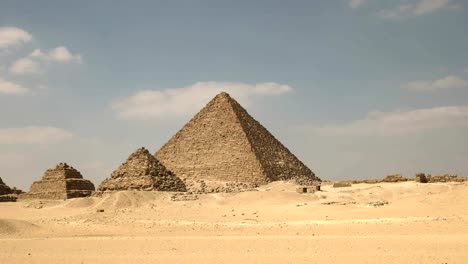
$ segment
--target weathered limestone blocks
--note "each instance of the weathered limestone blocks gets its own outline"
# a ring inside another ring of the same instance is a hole
[[[389,175],[385,177],[382,181],[383,182],[397,182],[408,181],[408,179],[399,174],[394,174],[396,175]]]
[[[417,173],[415,179],[416,182],[425,183],[449,182],[461,182],[468,181],[468,177],[463,177],[456,175],[445,174],[443,175],[431,175],[429,174],[427,175],[423,173]]]
[[[185,182],[187,187],[187,191],[191,193],[199,194],[210,193],[231,193],[249,191],[259,191],[256,189],[258,185],[254,183],[232,182],[213,181],[197,180],[189,180]]]
[[[240,182],[260,184],[264,184],[271,181],[301,179],[303,185],[321,180],[299,160],[256,120],[251,117],[243,107],[226,93],[220,93],[212,100],[197,114],[156,153],[155,157],[169,169],[186,182],[199,180],[229,182]]]
[[[88,180],[84,179],[79,171],[65,163],[60,163],[55,168],[47,169],[41,180],[34,182],[31,186],[29,192],[20,196],[20,198],[33,199],[66,199],[90,196],[95,189],[94,184]]]
[[[350,187],[352,186],[350,182],[344,181],[340,181],[342,182],[337,182],[333,183],[333,187],[335,188]]]
[[[122,164],[119,168],[112,173],[110,177],[103,181],[97,190],[100,191],[138,190],[149,191],[155,190],[158,191],[186,191],[185,184],[176,176],[170,171],[165,168],[154,156],[150,154],[148,150],[144,148],[137,149],[137,151],[130,155],[126,162]]]
[[[423,183],[427,183],[428,181],[428,180],[425,174],[423,173],[420,173],[416,174],[415,178],[415,182]]]

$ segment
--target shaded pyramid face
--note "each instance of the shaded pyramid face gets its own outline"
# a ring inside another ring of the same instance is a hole
[[[0,195],[5,195],[13,193],[13,192],[10,187],[5,184],[1,178],[0,179]]]
[[[80,172],[66,163],[59,163],[55,168],[51,168],[46,171],[40,181],[37,181],[32,184],[28,193],[22,196],[23,198],[44,199],[64,199],[90,196],[95,189],[94,184],[88,180],[84,179]]]
[[[135,152],[116,170],[111,175],[111,176],[102,182],[98,189],[100,191],[138,190],[150,191],[154,190],[161,191],[186,191],[184,183],[170,171],[165,168],[161,163],[144,148],[140,148]]]
[[[320,181],[309,168],[308,168],[299,160],[256,120],[248,114],[246,110],[226,93],[221,93],[216,96],[155,154],[156,158],[182,179],[193,180],[200,179],[218,181],[265,183],[278,180],[286,180],[298,178],[314,181]]]

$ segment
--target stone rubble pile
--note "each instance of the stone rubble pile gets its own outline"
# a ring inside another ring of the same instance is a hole
[[[461,182],[468,181],[468,177],[463,177],[456,175],[445,174],[443,175],[431,175],[429,174],[427,175],[423,173],[417,173],[415,179],[416,182],[425,183],[449,182]]]
[[[342,182],[337,182],[333,183],[333,188],[351,187],[352,186],[350,182],[344,181],[340,181]]]
[[[254,183],[232,182],[212,181],[198,180],[193,181],[186,181],[187,189],[189,193],[199,194],[212,193],[230,193],[250,191],[257,191],[258,184]]]
[[[399,182],[408,181],[408,179],[399,174],[394,174],[396,175],[389,175],[385,177],[382,181],[383,182]]]

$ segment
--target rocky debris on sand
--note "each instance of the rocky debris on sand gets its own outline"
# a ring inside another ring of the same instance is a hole
[[[294,176],[293,178],[288,181],[291,182],[297,185],[306,186],[317,186],[321,185],[321,181],[317,180],[316,178],[312,178],[307,176]]]
[[[16,202],[17,198],[18,198],[17,195],[10,194],[6,194],[4,195],[0,195],[0,202]]]
[[[383,182],[381,180],[377,179],[365,179],[361,180],[352,180],[351,183],[354,184],[359,184],[363,183],[372,184]]]
[[[427,179],[429,183],[444,182],[461,182],[468,181],[468,178],[466,177],[462,177],[457,175],[445,174],[443,175],[427,175]]]
[[[176,193],[171,196],[171,201],[185,201],[198,200],[198,195],[185,193]]]
[[[351,183],[346,181],[340,181],[342,182],[337,182],[333,183],[333,188],[351,187]]]
[[[150,154],[148,150],[144,148],[141,148],[129,156],[129,157],[119,168],[112,173],[110,177],[103,181],[97,191],[113,191],[130,190],[153,191],[167,191],[182,192],[186,191],[185,185],[180,178],[175,175],[157,160],[154,156]]]
[[[82,197],[86,197],[91,195],[95,189],[94,184],[88,180],[84,179],[80,172],[66,163],[59,163],[55,168],[51,168],[46,171],[40,181],[37,181],[32,184],[29,192],[19,196],[20,198],[31,199],[65,199]]]
[[[374,201],[376,202],[371,202],[366,205],[374,207],[379,207],[384,206],[389,204],[389,202],[387,201]]]
[[[441,175],[433,175],[421,173],[417,173],[415,177],[415,182],[423,183],[427,183],[448,182],[461,182],[468,181],[468,177],[463,177],[456,175],[447,174]]]
[[[399,182],[408,181],[408,179],[399,174],[394,174],[396,175],[388,175],[381,181],[384,182]]]
[[[232,182],[211,181],[199,180],[193,181],[186,181],[187,190],[192,193],[198,194],[211,193],[231,193],[238,192],[253,191],[257,191],[258,184],[254,183]]]

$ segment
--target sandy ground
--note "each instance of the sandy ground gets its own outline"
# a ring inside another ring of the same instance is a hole
[[[398,183],[359,184],[344,188],[322,187],[323,191],[315,194],[297,194],[294,186],[287,183],[275,182],[255,192],[199,195],[197,200],[185,201],[171,201],[171,193],[145,192],[121,192],[106,196],[62,201],[22,201],[15,203],[0,203],[0,263],[346,263],[468,263],[468,183],[450,183],[420,184],[412,182]]]

